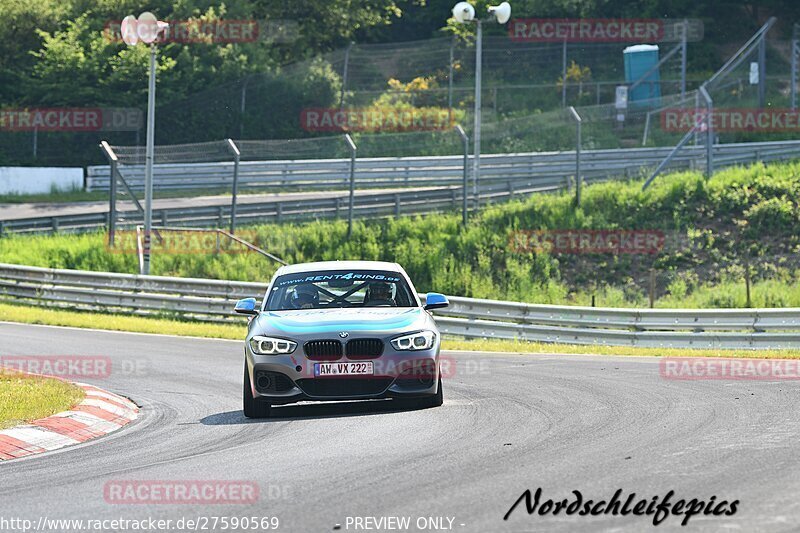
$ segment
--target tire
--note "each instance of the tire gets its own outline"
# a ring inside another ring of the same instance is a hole
[[[443,405],[443,392],[441,376],[438,381],[437,393],[434,395],[427,398],[424,398],[422,402],[424,407],[438,407]]]
[[[266,418],[270,416],[271,412],[271,405],[266,402],[257,400],[253,397],[249,373],[246,360],[244,366],[243,400],[243,412],[245,417],[250,418]]]
[[[403,408],[412,409],[421,409],[437,407],[443,405],[443,390],[440,376],[438,383],[438,390],[435,395],[418,398],[399,399],[399,403]]]

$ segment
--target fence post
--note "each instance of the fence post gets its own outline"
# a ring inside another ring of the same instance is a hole
[[[351,152],[350,167],[349,190],[348,226],[348,238],[352,236],[352,232],[354,209],[355,175],[355,167],[357,148],[353,140],[349,134],[345,134],[345,140],[349,147]]]
[[[245,114],[246,102],[247,85],[250,80],[251,76],[246,76],[243,81],[242,84],[240,99],[239,129],[239,136],[241,141],[244,137],[243,131],[244,129],[244,118]]]
[[[232,188],[231,212],[230,217],[230,233],[235,234],[237,208],[238,183],[239,173],[240,151],[232,139],[228,138],[227,140],[227,147],[234,157],[233,179]]]
[[[348,80],[349,62],[351,50],[355,42],[350,42],[345,52],[343,70],[342,78],[342,82],[339,105],[340,109],[344,106],[344,102],[347,84]]]
[[[108,246],[113,247],[115,243],[115,239],[116,221],[117,217],[116,208],[118,158],[106,140],[100,143],[101,149],[109,162],[110,166],[109,201],[108,224]]]
[[[796,111],[797,105],[798,79],[798,63],[800,63],[800,24],[795,24],[793,32],[791,47],[791,109]]]
[[[681,100],[685,98],[687,82],[687,64],[688,42],[688,27],[689,23],[687,19],[684,19],[682,28],[681,45]]]
[[[714,174],[714,159],[713,155],[714,143],[713,116],[713,101],[704,84],[700,88],[699,90],[706,103],[706,118],[705,122],[706,130],[706,177],[709,178]]]
[[[758,48],[759,81],[758,88],[759,108],[763,109],[766,105],[766,37],[765,35],[761,37]]]
[[[576,172],[575,176],[576,186],[575,204],[578,208],[581,204],[582,183],[581,164],[582,129],[582,119],[574,107],[570,105],[569,110],[572,117],[576,122]]]
[[[746,302],[745,306],[748,308],[752,308],[751,291],[751,276],[749,258],[745,257],[744,273],[746,289]]]
[[[451,41],[449,57],[449,63],[448,86],[448,110],[452,110],[453,89],[454,59],[454,48],[456,43],[456,39],[455,34]]]
[[[468,169],[469,147],[469,139],[463,128],[459,125],[456,125],[454,129],[460,137],[463,143],[464,148],[463,165],[462,192],[462,224],[466,227],[468,220]]]
[[[649,273],[649,307],[654,308],[655,297],[656,281],[655,271],[652,267]]]
[[[562,107],[566,107],[567,68],[567,39],[565,35],[563,42],[562,57]]]

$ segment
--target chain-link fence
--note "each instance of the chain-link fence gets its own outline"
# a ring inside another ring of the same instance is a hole
[[[358,44],[271,72],[230,81],[180,100],[157,100],[156,137],[157,144],[186,144],[228,138],[243,140],[312,138],[331,135],[336,129],[321,127],[307,120],[309,110],[409,110],[424,114],[449,113],[448,127],[457,122],[468,129],[473,121],[475,48],[472,41],[445,37],[425,41],[385,44]],[[695,92],[737,44],[711,47],[705,41],[689,40],[684,49],[677,37],[659,42],[657,73],[640,80],[637,85],[649,88],[650,98],[630,98],[630,105],[620,114],[617,108],[619,86],[635,89],[637,77],[626,73],[624,50],[632,43],[524,42],[507,35],[486,35],[483,42],[482,110],[487,151],[494,151],[492,137],[509,144],[502,151],[558,150],[572,147],[555,133],[567,107],[576,106],[584,117],[603,116],[595,128],[590,117],[585,129],[587,147],[656,146],[674,144],[683,126],[666,124],[666,109],[695,109],[703,106]],[[797,40],[773,31],[768,35],[767,46],[739,64],[711,91],[717,108],[791,108],[800,56]],[[99,164],[104,161],[94,148],[104,138],[114,145],[137,145],[143,142],[144,131],[95,132],[0,131],[0,158],[8,163],[75,165]],[[385,132],[385,140],[361,135],[365,153],[380,155],[423,155],[460,152],[459,141],[448,132],[410,132],[384,125],[365,133]],[[720,142],[787,138],[797,131],[759,131],[746,129],[718,133]],[[326,142],[304,144],[289,142],[272,145],[274,157],[262,149],[265,158],[290,157],[320,148]],[[518,131],[519,135],[501,133],[503,129]],[[764,80],[754,82],[754,72]]]

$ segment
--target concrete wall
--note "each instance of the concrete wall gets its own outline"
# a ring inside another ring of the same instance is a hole
[[[84,185],[84,173],[83,168],[39,167],[0,167],[0,194],[23,194],[50,193],[53,188],[62,191],[77,189],[82,189]]]

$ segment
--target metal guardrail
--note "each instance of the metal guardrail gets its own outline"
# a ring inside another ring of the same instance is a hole
[[[461,182],[463,170],[463,155],[443,156],[358,158],[354,179],[362,187],[433,186],[455,185]],[[350,159],[309,159],[311,160],[243,161],[239,163],[239,187],[277,188],[295,186],[325,188],[348,187]],[[481,181],[507,180],[521,178],[562,178],[574,174],[576,153],[572,151],[481,155]],[[643,169],[654,169],[669,153],[672,147],[602,150],[585,150],[581,152],[582,173],[588,177],[608,177],[638,173]],[[232,186],[234,162],[159,164],[154,166],[154,185],[156,189],[223,188]],[[800,141],[776,141],[757,143],[738,143],[715,145],[714,157],[733,165],[788,156],[800,157]],[[701,168],[705,163],[705,147],[700,146],[689,148],[674,160],[668,168]],[[87,167],[87,190],[108,190],[110,182],[110,165]],[[119,165],[119,170],[132,189],[142,189],[144,182],[144,165]]]
[[[374,218],[433,213],[459,208],[462,192],[461,187],[439,187],[387,192],[380,191],[358,194],[354,197],[354,218]],[[240,202],[237,206],[236,218],[239,225],[258,222],[294,222],[315,219],[333,219],[346,216],[348,208],[348,198],[344,195],[334,196],[329,194],[322,197],[298,200],[280,199],[255,203]],[[0,221],[0,231],[27,233],[59,231],[91,231],[108,225],[109,216],[107,212],[38,217]],[[153,220],[161,226],[175,225],[200,227],[217,225],[223,228],[231,213],[231,205],[206,206],[153,209]],[[505,200],[516,196],[557,190],[567,185],[563,177],[544,180],[511,180],[481,186],[479,192],[482,204]],[[117,216],[117,228],[132,227],[142,223],[141,213],[137,210],[118,211]]]
[[[554,343],[623,346],[692,348],[800,348],[800,308],[708,310],[658,309],[624,309],[558,306],[451,297],[449,308],[437,312],[437,322],[443,333],[470,338],[516,339]],[[16,301],[45,301],[49,307],[64,307],[129,313],[145,315],[181,316],[206,321],[236,321],[233,307],[238,298],[259,297],[265,293],[268,285],[259,283],[107,273],[0,264],[0,298]]]
[[[460,185],[463,180],[463,156],[448,157],[359,159],[357,168],[364,172],[364,165],[389,165],[382,171],[374,169],[374,175],[384,172],[391,177],[368,180],[363,176],[356,177],[360,187],[385,185],[414,187],[403,191],[361,193],[355,196],[354,217],[370,218],[422,214],[457,209],[463,196]],[[575,152],[560,152],[539,154],[506,154],[482,156],[482,170],[479,196],[482,205],[520,195],[555,191],[566,187],[575,170]],[[298,221],[314,219],[339,218],[347,213],[347,197],[330,195],[325,197],[300,200],[277,199],[273,201],[254,203],[240,202],[237,207],[237,222],[242,223]],[[644,168],[657,165],[670,148],[585,151],[581,153],[581,171],[584,181],[590,183],[616,177],[624,178],[638,176]],[[716,162],[719,167],[766,161],[800,158],[800,141],[780,141],[759,143],[725,144],[715,146]],[[109,213],[92,213],[37,217],[0,221],[0,232],[92,231],[108,225]],[[231,215],[231,205],[206,206],[154,209],[154,221],[163,226],[174,224],[197,227],[224,226]],[[671,161],[669,169],[702,168],[705,155],[704,147],[689,147]],[[312,160],[289,162],[260,162],[256,164],[297,164],[297,169],[308,168],[330,171],[326,165],[349,160]],[[118,227],[132,227],[142,223],[142,215],[137,209],[117,212]],[[342,186],[350,176],[344,165],[334,180],[330,175],[308,183]],[[209,185],[199,173],[192,176],[197,179],[194,186]],[[188,165],[171,165],[182,168],[194,168]],[[166,167],[170,165],[157,165],[155,169]]]

